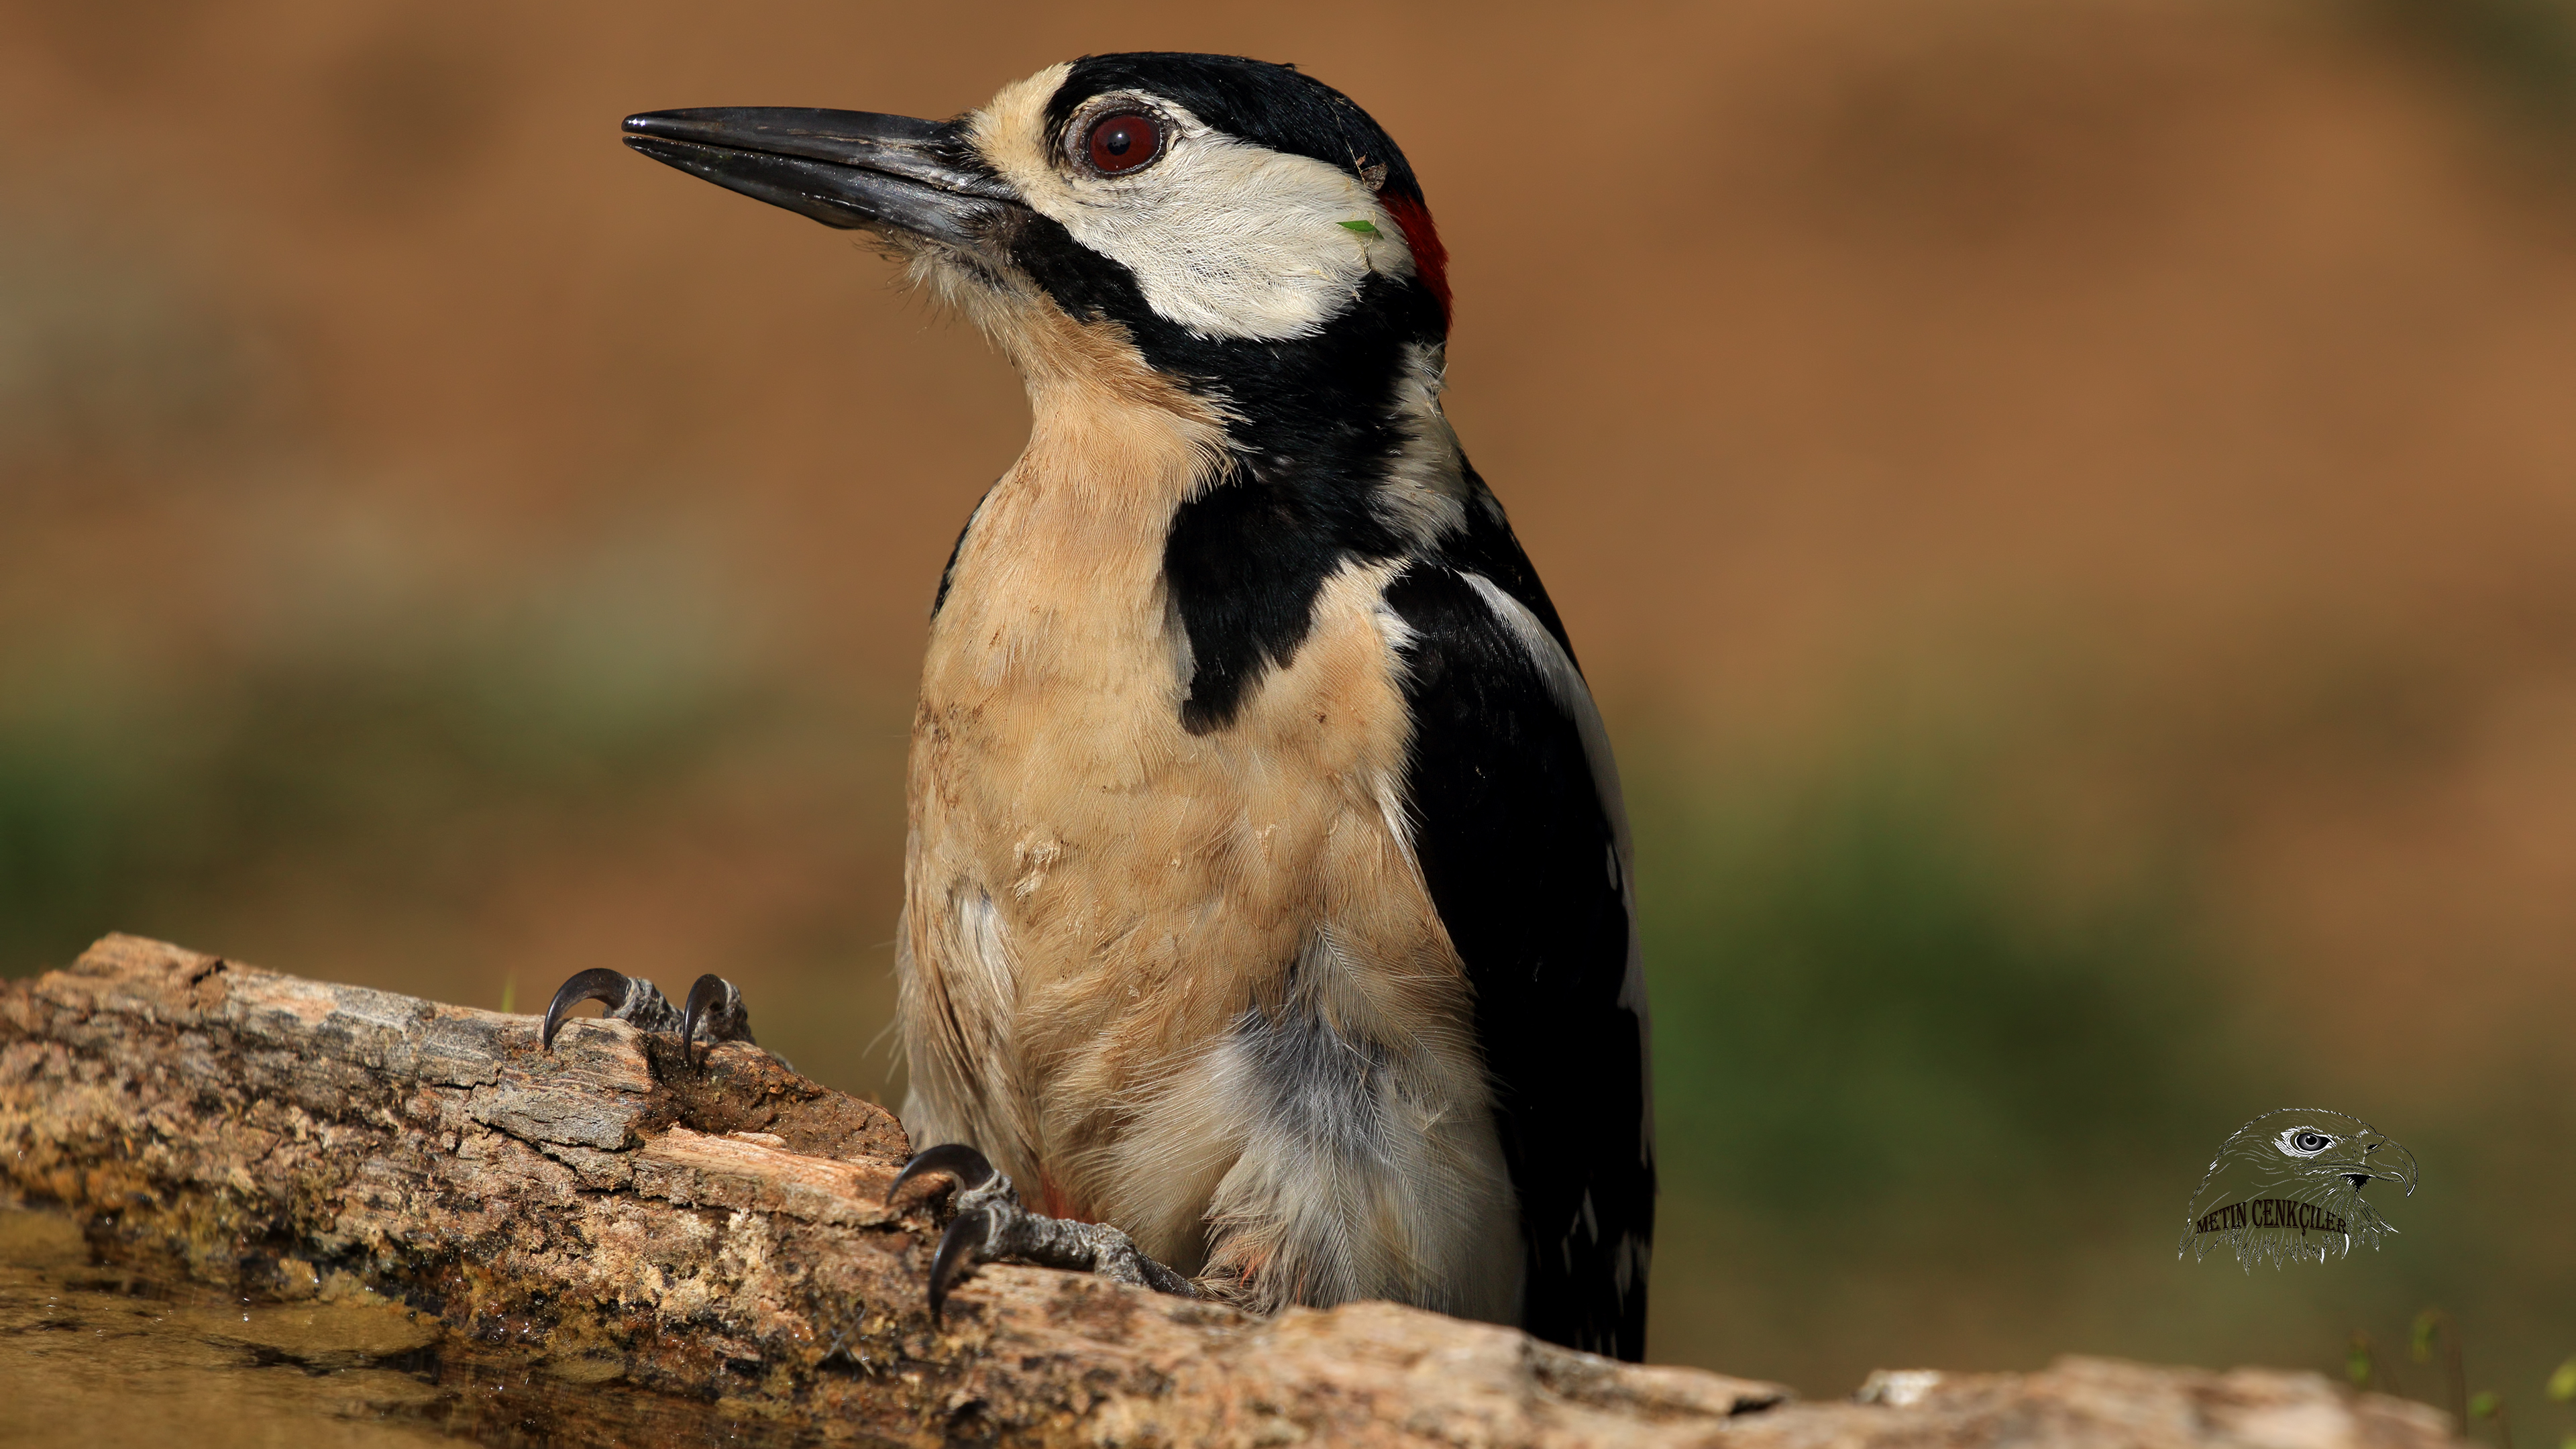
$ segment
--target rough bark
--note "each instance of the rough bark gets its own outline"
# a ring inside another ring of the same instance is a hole
[[[989,1266],[959,1290],[939,1327],[922,1308],[934,1221],[927,1204],[891,1212],[881,1201],[907,1145],[885,1110],[795,1076],[756,1048],[721,1045],[693,1065],[673,1042],[603,1021],[578,1021],[540,1053],[534,1020],[274,974],[160,943],[116,935],[66,970],[0,989],[0,1195],[59,1203],[82,1217],[98,1250],[168,1255],[200,1279],[287,1300],[359,1284],[410,1303],[456,1353],[515,1354],[577,1385],[627,1385],[792,1439],[1116,1444],[1739,1445],[1742,1449],[2019,1444],[2336,1449],[2432,1449],[2449,1441],[2444,1419],[2421,1406],[2345,1391],[2316,1376],[2248,1370],[2224,1375],[2071,1359],[2037,1375],[1884,1375],[1854,1403],[1797,1404],[1778,1387],[1689,1370],[1620,1365],[1498,1329],[1377,1303],[1263,1319],[1049,1270]]]

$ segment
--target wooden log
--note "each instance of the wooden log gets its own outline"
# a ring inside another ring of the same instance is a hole
[[[794,1075],[758,1049],[728,1043],[692,1062],[672,1040],[585,1019],[540,1052],[535,1020],[285,976],[137,937],[109,936],[68,969],[0,988],[0,1192],[69,1208],[104,1248],[168,1256],[198,1278],[257,1297],[294,1301],[355,1284],[410,1304],[455,1352],[514,1355],[590,1392],[645,1392],[807,1442],[981,1440],[1031,1444],[1700,1445],[2223,1445],[2254,1449],[2427,1449],[2449,1442],[2444,1419],[2424,1407],[2345,1391],[2314,1375],[2245,1371],[2225,1376],[2076,1359],[2035,1375],[1884,1376],[1860,1402],[1799,1405],[1780,1387],[1686,1369],[1621,1365],[1496,1328],[1379,1303],[1261,1318],[1069,1274],[1001,1265],[980,1269],[934,1326],[922,1302],[935,1221],[929,1205],[882,1202],[908,1144],[886,1110]],[[620,1439],[616,1408],[602,1396],[597,1441]]]

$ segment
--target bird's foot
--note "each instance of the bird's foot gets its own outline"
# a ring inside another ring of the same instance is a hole
[[[596,967],[575,974],[558,989],[544,1014],[540,1043],[548,1051],[572,1008],[584,1001],[598,1001],[609,1007],[603,1017],[625,1021],[644,1031],[677,1034],[694,1059],[694,1043],[702,1031],[709,1042],[737,1041],[756,1046],[739,992],[730,982],[711,973],[698,978],[681,1008],[675,1008],[650,980]]]
[[[910,1160],[887,1191],[888,1203],[914,1179],[943,1172],[958,1182],[953,1215],[934,1256],[928,1284],[928,1301],[934,1321],[939,1320],[950,1289],[977,1263],[1005,1261],[1084,1272],[1181,1297],[1200,1297],[1190,1280],[1142,1253],[1125,1232],[1113,1226],[1049,1217],[1029,1212],[1019,1203],[1011,1178],[998,1172],[978,1150],[962,1143],[929,1147]]]

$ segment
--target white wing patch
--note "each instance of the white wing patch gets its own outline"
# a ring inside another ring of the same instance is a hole
[[[1494,583],[1479,574],[1465,573],[1461,575],[1516,638],[1534,664],[1556,703],[1577,724],[1597,789],[1614,834],[1618,856],[1623,897],[1628,900],[1633,919],[1633,892],[1628,883],[1632,859],[1630,836],[1620,785],[1605,728],[1585,681],[1567,653],[1531,611]]]

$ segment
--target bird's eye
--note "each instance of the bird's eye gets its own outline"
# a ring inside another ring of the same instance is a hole
[[[2322,1134],[2312,1131],[2302,1131],[2294,1134],[2291,1144],[2295,1150],[2304,1153],[2315,1153],[2323,1150],[2331,1144],[2331,1139]]]
[[[1086,139],[1087,156],[1093,167],[1103,174],[1119,174],[1136,170],[1154,159],[1160,151],[1163,139],[1160,127],[1152,117],[1137,112],[1123,112],[1104,117],[1092,124]]]

